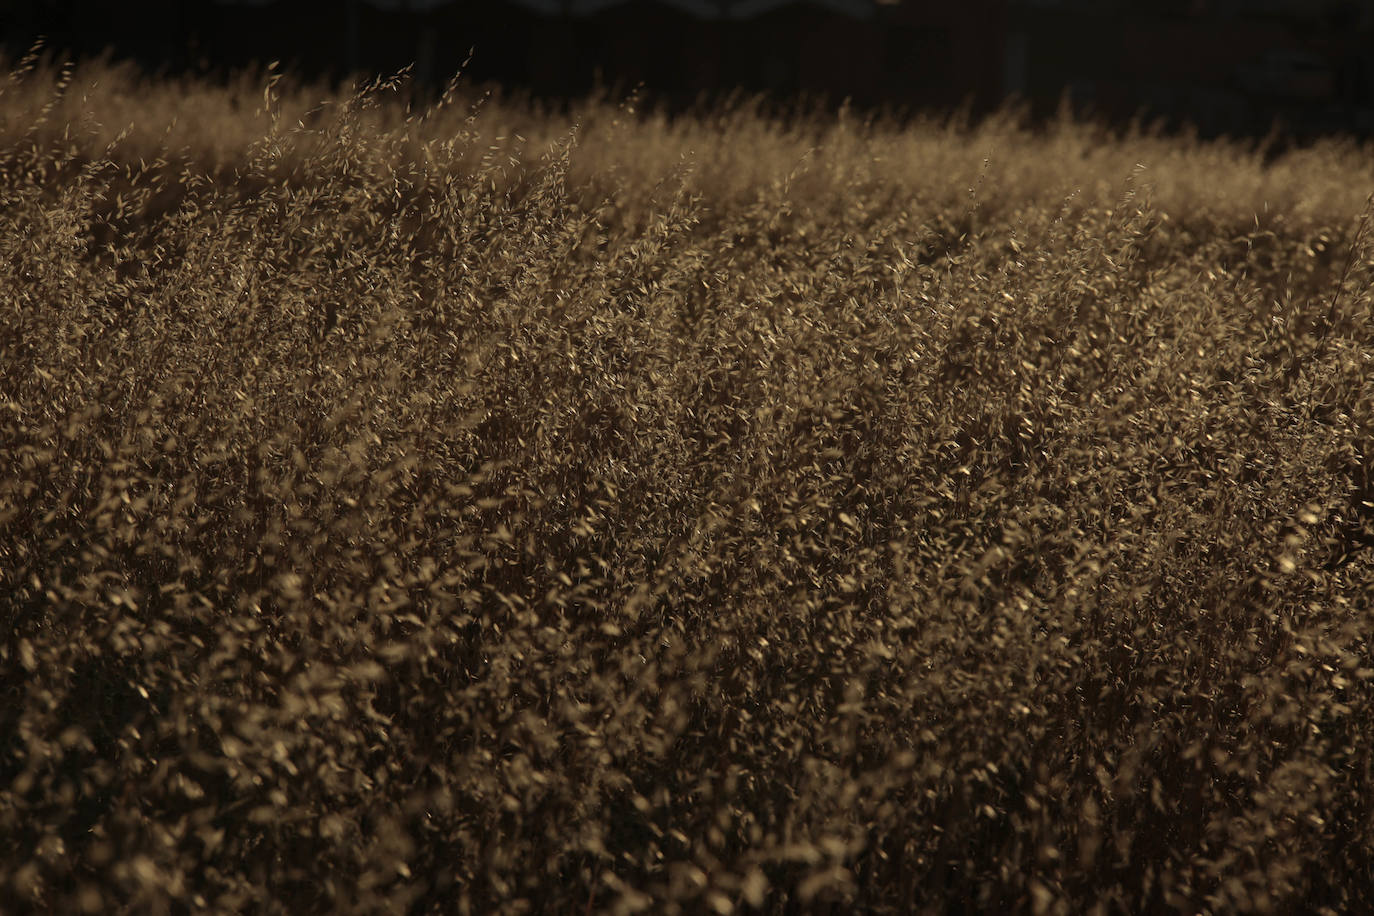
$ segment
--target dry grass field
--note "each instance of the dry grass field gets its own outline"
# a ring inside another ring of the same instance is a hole
[[[1103,129],[1068,118],[1031,130],[1010,113],[980,122],[768,114],[748,100],[674,119],[612,98],[556,111],[464,87],[408,108],[404,82],[340,94],[260,73],[229,87],[144,79],[107,62],[65,69],[30,61],[6,63],[0,114],[0,891],[6,912],[115,913],[928,913],[1352,912],[1374,898],[1374,425],[1370,150],[1334,141],[1288,152]]]

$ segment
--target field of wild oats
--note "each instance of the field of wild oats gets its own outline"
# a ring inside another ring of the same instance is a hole
[[[1031,131],[1010,114],[979,123],[869,121],[852,114],[772,117],[748,101],[673,119],[611,99],[557,112],[459,87],[434,104],[410,102],[403,83],[338,94],[259,73],[230,87],[143,81],[116,65],[60,67],[7,63],[0,115],[0,890],[11,912],[870,912],[1349,912],[1374,896],[1374,398],[1369,390],[1374,234],[1360,221],[1374,176],[1369,150],[1334,142],[1286,153],[1104,130],[1068,119]]]

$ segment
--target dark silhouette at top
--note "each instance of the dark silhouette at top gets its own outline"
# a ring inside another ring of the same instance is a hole
[[[576,97],[598,86],[626,90],[640,83],[662,103],[678,106],[734,90],[765,92],[776,98],[849,99],[854,105],[946,110],[964,104],[979,113],[1018,97],[1042,115],[1053,111],[1065,96],[1079,109],[1120,121],[1139,114],[1174,125],[1193,124],[1202,134],[1266,134],[1278,121],[1294,136],[1339,132],[1374,134],[1374,0],[963,0],[957,4],[927,0],[204,0],[195,4],[177,0],[9,0],[10,22],[4,37],[12,58],[42,35],[50,47],[83,56],[110,48],[155,70],[213,73],[255,61],[278,59],[304,75],[341,77],[358,72],[391,73],[410,64],[418,81],[441,86],[473,54],[466,79],[497,82],[551,98]]]

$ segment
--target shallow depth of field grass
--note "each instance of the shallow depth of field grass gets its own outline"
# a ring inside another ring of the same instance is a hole
[[[853,114],[767,118],[750,102],[674,120],[610,100],[553,112],[465,89],[407,111],[405,84],[340,95],[259,75],[230,88],[142,81],[118,66],[6,65],[0,126],[0,899],[50,912],[1346,912],[1374,896],[1374,401],[1369,390],[1374,231],[1360,222],[1374,173],[1369,150],[1332,141],[1272,158],[1260,148],[1110,132],[1067,119],[1033,132],[1008,114],[980,123],[867,121]]]

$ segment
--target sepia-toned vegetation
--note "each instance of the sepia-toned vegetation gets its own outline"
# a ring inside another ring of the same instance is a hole
[[[1371,283],[1370,150],[1334,140],[1290,151],[1107,129],[1067,117],[1033,129],[1011,111],[983,121],[767,113],[748,98],[675,118],[611,98],[555,110],[462,86],[428,102],[400,79],[341,94],[260,71],[229,86],[147,79],[107,61],[67,69],[32,60],[6,64],[0,126],[0,899],[19,912],[794,912],[1350,912],[1374,896],[1374,517]]]

